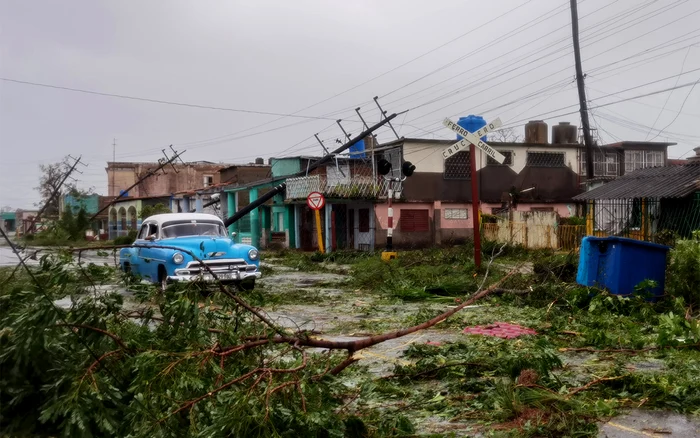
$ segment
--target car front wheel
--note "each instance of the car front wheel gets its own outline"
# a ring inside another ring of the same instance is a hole
[[[165,293],[168,283],[167,273],[164,267],[160,266],[158,272],[159,289],[161,293]]]
[[[254,290],[255,286],[255,280],[254,279],[250,280],[237,281],[233,283],[237,289],[237,290],[242,291],[250,291]]]

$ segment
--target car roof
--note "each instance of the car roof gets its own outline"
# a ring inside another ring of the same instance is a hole
[[[166,222],[177,221],[212,221],[223,222],[222,219],[213,214],[197,213],[167,213],[165,214],[159,214],[150,216],[143,221],[146,222],[155,222],[158,224],[162,224]]]

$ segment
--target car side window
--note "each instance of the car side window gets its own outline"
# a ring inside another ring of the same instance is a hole
[[[140,240],[144,240],[148,235],[148,228],[149,228],[148,224],[143,224],[141,228],[137,237]]]
[[[148,225],[148,236],[153,236],[156,238],[158,238],[157,232],[158,234],[158,228],[157,224],[153,223],[152,223]]]

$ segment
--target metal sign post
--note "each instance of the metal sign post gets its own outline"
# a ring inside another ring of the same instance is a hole
[[[464,138],[443,151],[443,156],[445,160],[458,152],[465,150],[469,145],[470,155],[471,185],[472,191],[472,214],[474,234],[474,261],[477,268],[481,268],[481,240],[480,231],[479,194],[476,175],[477,174],[476,163],[476,148],[478,148],[500,164],[504,163],[505,157],[480,139],[483,135],[496,129],[502,125],[499,118],[481,128],[473,133],[466,130],[446,117],[442,124]]]
[[[315,214],[316,227],[317,231],[319,252],[324,253],[323,237],[321,225],[320,211],[325,205],[325,200],[323,196],[320,192],[311,192],[307,198],[307,204],[310,209],[314,210]]]

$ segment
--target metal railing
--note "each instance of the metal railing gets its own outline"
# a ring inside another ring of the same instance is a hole
[[[325,175],[313,175],[305,177],[290,178],[285,181],[287,185],[285,199],[290,200],[306,199],[309,193],[316,191],[322,193],[328,198],[345,199],[366,199],[370,200],[374,199],[385,198],[388,190],[388,182],[381,178],[374,178],[371,176],[355,176],[345,181],[340,181],[332,179],[329,180]]]

